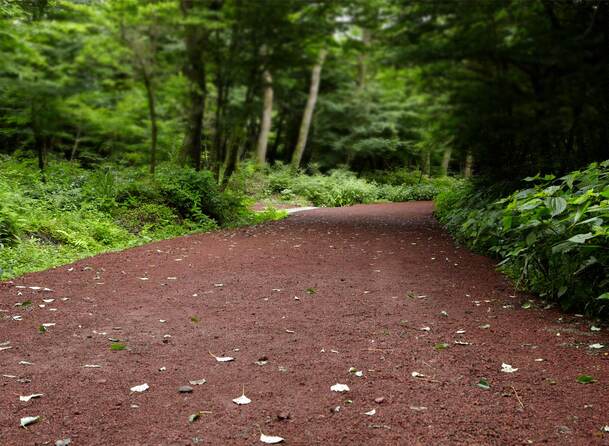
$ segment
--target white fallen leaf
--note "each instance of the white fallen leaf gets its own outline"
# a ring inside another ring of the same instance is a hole
[[[249,399],[246,395],[245,397],[244,391],[241,396],[232,400],[235,404],[240,405],[246,405],[251,403],[251,399]]]
[[[507,373],[513,373],[517,371],[518,369],[519,368],[515,368],[510,365],[506,363],[502,363],[501,370],[502,372]]]
[[[363,375],[363,371],[359,370],[361,371],[358,371],[354,372],[354,375],[358,377],[362,377]]]
[[[427,376],[423,374],[416,371],[411,372],[411,374],[412,378],[421,378]]]
[[[0,351],[7,350],[13,348],[10,346],[3,346],[5,347],[0,347]]]
[[[365,415],[372,416],[376,414],[376,409],[373,409],[367,412],[365,412]]]
[[[167,280],[177,280],[177,277],[167,277]]]
[[[590,330],[596,332],[601,331],[601,328],[593,325],[593,326],[590,327]]]
[[[469,342],[457,340],[456,341],[455,339],[454,344],[461,345],[470,345],[471,343]]]
[[[145,391],[149,389],[149,385],[147,383],[143,383],[145,384],[138,385],[130,388],[130,391],[133,392],[138,392],[140,393]]]
[[[40,416],[32,416],[34,417],[27,416],[29,417],[24,417],[20,419],[20,426],[25,428],[27,426],[35,423],[39,421],[40,420]]]
[[[161,323],[165,323],[168,321],[161,319],[158,321]]]
[[[217,356],[210,352],[208,353],[218,362],[231,362],[235,360],[235,358],[227,356],[223,357],[221,357]]]
[[[298,300],[297,301],[301,299],[297,296],[294,296],[294,300]]]
[[[416,411],[422,411],[427,410],[427,407],[423,406],[409,406],[410,409]]]
[[[448,313],[447,312],[443,310],[443,311],[440,312],[440,316],[441,315],[445,317],[448,317]]]
[[[419,329],[422,331],[430,331],[430,327],[426,326]]]
[[[604,425],[606,426],[603,426],[601,430],[604,432],[605,432],[609,433],[609,425]]]
[[[346,392],[350,390],[350,388],[345,384],[336,383],[336,384],[331,386],[331,391],[338,392],[343,393],[341,392]]]
[[[33,363],[26,361],[21,361],[20,360],[19,365],[32,365]]]
[[[286,329],[285,332],[290,334],[294,334],[295,332],[294,330]]]
[[[479,328],[484,329],[488,329],[492,326],[489,324],[482,324],[484,325],[480,325]]]
[[[8,378],[13,379],[18,377],[14,375],[3,374],[2,376],[6,378]]]
[[[280,443],[284,441],[284,438],[277,436],[269,436],[262,433],[260,435],[260,440],[262,443],[269,444],[275,444]]]
[[[146,281],[150,279],[146,277],[145,277],[140,277],[139,279],[143,281]]]
[[[83,365],[83,368],[101,368],[101,365],[93,364],[87,364]]]
[[[45,323],[41,324],[41,325],[46,328],[55,326],[57,324],[55,323]]]
[[[192,385],[202,385],[206,383],[206,379],[198,379],[200,380],[195,380],[189,381],[189,384]]]
[[[43,299],[42,298],[43,302],[47,303],[51,303],[54,302],[55,299],[51,298],[47,299]]]
[[[12,319],[17,321],[21,321],[22,320],[22,316],[18,315],[14,315],[13,317],[12,315]]]
[[[604,348],[604,345],[599,343],[595,343],[595,344],[588,345],[590,349],[600,349]]]
[[[459,334],[463,334],[467,331],[463,329],[459,329],[461,330],[458,330],[454,333]]]
[[[222,287],[225,286],[221,283],[215,283],[214,286],[217,287]]]
[[[163,366],[159,368],[159,371],[164,372],[162,371],[166,371],[166,367],[164,366]]]
[[[533,360],[536,362],[542,362],[545,360],[542,358],[537,358]]]
[[[45,394],[30,394],[32,395],[24,396],[19,396],[19,400],[23,402],[27,402],[31,400],[32,399],[41,397]]]

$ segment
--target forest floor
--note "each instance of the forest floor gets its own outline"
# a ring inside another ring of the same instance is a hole
[[[523,304],[531,297],[514,291],[509,281],[496,272],[493,261],[458,247],[433,219],[431,202],[316,209],[255,227],[183,237],[95,257],[0,284],[0,445],[54,444],[58,440],[71,438],[71,445],[259,445],[260,433],[284,437],[287,445],[428,445],[609,444],[609,434],[602,431],[609,422],[609,330],[575,315]],[[38,422],[22,429],[20,418],[40,415]],[[239,406],[232,401],[244,392],[252,403]],[[337,383],[348,385],[350,390],[341,394],[330,390]],[[595,383],[581,384],[576,379],[583,374],[595,378]],[[219,362],[210,354],[234,357],[234,361]],[[145,383],[150,387],[141,393],[129,389]],[[19,396],[44,395],[22,403]]]

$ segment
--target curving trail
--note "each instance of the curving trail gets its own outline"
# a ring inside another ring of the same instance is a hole
[[[71,445],[260,445],[258,424],[265,434],[283,436],[289,445],[514,445],[525,444],[574,445],[609,444],[609,434],[600,431],[609,421],[609,330],[591,331],[589,320],[551,310],[520,308],[528,296],[514,292],[508,281],[495,271],[493,262],[457,246],[432,218],[432,203],[403,203],[314,210],[257,227],[185,237],[87,259],[74,264],[0,284],[0,346],[0,371],[0,385],[0,445],[54,444],[57,439],[71,438]],[[41,421],[25,429],[18,427],[22,417],[41,415]],[[208,383],[192,386],[192,393],[177,393],[179,387],[204,378]],[[598,382],[586,385],[575,382],[578,374],[592,375]],[[239,406],[231,401],[241,395],[243,387],[252,404]],[[329,390],[336,383],[348,384],[350,392],[340,394]],[[128,349],[112,352],[109,338],[118,339]],[[234,362],[218,363],[209,353],[236,358]],[[145,383],[151,387],[143,393],[130,393],[131,387]],[[191,424],[187,418],[196,411],[210,411]],[[28,402],[19,402],[19,395],[45,394]],[[514,373],[501,372],[502,362],[519,369]],[[484,377],[491,387],[486,391],[475,385]],[[55,323],[42,335],[38,329],[42,323]],[[53,289],[48,292],[16,286],[41,286]],[[362,378],[348,372],[352,366],[363,372]],[[595,343],[605,344],[603,349],[589,349]],[[14,303],[32,301],[26,309]],[[267,364],[254,363],[265,356]]]

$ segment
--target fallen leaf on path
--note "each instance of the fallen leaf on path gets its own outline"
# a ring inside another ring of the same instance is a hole
[[[506,363],[502,363],[501,370],[502,372],[507,373],[513,373],[517,371],[518,369],[519,368],[515,368],[510,365]]]
[[[31,425],[38,422],[40,420],[40,416],[27,416],[29,417],[24,417],[20,419],[20,426],[24,428],[29,425]]]
[[[449,348],[449,344],[445,343],[438,343],[436,344],[435,344],[434,348],[439,351],[444,350],[448,348]]]
[[[592,376],[588,375],[579,375],[576,379],[577,382],[581,384],[591,384],[596,382],[596,381]]]
[[[240,405],[246,405],[251,403],[251,399],[250,399],[246,396],[244,392],[244,388],[243,387],[242,394],[242,395],[232,400],[235,404]]]
[[[21,361],[20,360],[19,365],[33,365],[33,363],[26,361]]]
[[[365,415],[372,416],[376,414],[376,409],[373,409],[369,411],[364,413]]]
[[[447,312],[443,310],[443,311],[440,312],[440,315],[444,317],[448,317],[448,313]]]
[[[421,328],[420,327],[420,331],[430,331],[430,327],[426,326]]]
[[[590,327],[590,330],[596,332],[601,331],[601,328],[593,325],[593,326]]]
[[[83,365],[83,368],[101,368],[101,365],[93,364],[87,364]]]
[[[199,411],[195,413],[191,415],[190,415],[188,419],[189,423],[192,423],[199,419],[200,419],[201,416],[205,414],[212,414],[212,412],[210,411]]]
[[[471,343],[469,342],[457,340],[456,341],[455,339],[454,344],[459,345],[471,345]]]
[[[349,391],[351,389],[347,386],[349,385],[337,383],[336,384],[331,386],[331,391],[338,392],[340,393]]]
[[[287,329],[285,329],[285,332],[291,334],[297,333],[293,330]]]
[[[588,345],[590,349],[600,349],[604,348],[604,345],[599,343],[595,343],[595,344]]]
[[[488,329],[492,326],[489,324],[482,324],[484,325],[480,325],[479,328],[482,329]]]
[[[0,347],[0,351],[7,350],[13,348],[10,346],[3,346],[5,347]]]
[[[411,372],[411,374],[412,378],[422,378],[426,376],[426,375],[423,374],[416,371]]]
[[[27,402],[33,399],[42,397],[45,394],[30,394],[32,395],[24,396],[19,396],[19,400],[23,402]]]
[[[466,333],[466,330],[462,329],[458,330],[454,333],[458,334],[462,334]]]
[[[189,381],[189,384],[194,385],[202,385],[206,383],[207,382],[206,379],[198,379],[200,380],[195,380]]]
[[[260,440],[262,443],[269,444],[275,444],[280,443],[284,441],[284,438],[283,438],[279,436],[269,436],[262,433],[260,435]]]
[[[483,379],[480,379],[476,386],[484,390],[489,390],[491,386],[490,385],[490,384],[486,379],[482,378]]]
[[[208,353],[218,362],[231,362],[235,360],[235,358],[227,356],[223,357],[217,356],[210,352]]]
[[[145,391],[149,389],[149,385],[146,383],[139,385],[130,388],[131,393],[132,392],[136,392],[140,393]]]
[[[427,407],[423,406],[409,406],[410,409],[416,411],[422,411],[427,410]]]

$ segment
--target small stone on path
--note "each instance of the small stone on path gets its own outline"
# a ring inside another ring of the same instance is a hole
[[[193,392],[193,388],[189,386],[181,386],[178,388],[178,392],[181,393],[191,393]]]

